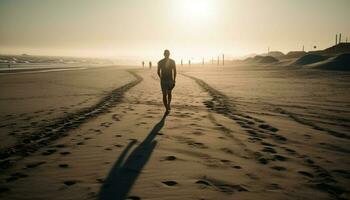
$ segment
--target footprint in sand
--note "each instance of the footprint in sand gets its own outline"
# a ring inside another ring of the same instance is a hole
[[[188,142],[187,144],[194,147],[203,149],[207,149],[208,147],[204,144],[200,142]]]
[[[44,156],[50,155],[56,152],[58,150],[54,149],[49,149],[47,150],[41,154],[44,155],[46,155]]]
[[[243,127],[241,128],[252,128],[248,125],[244,124],[239,126]]]
[[[305,139],[311,139],[312,138],[311,135],[307,134],[305,134],[303,135]]]
[[[125,200],[141,200],[141,198],[137,196],[130,196]]]
[[[262,139],[258,137],[250,137],[248,138],[250,143],[254,143],[260,141],[262,141]]]
[[[242,167],[237,165],[233,166],[232,167],[232,168],[239,169],[243,168]]]
[[[64,181],[64,184],[67,186],[71,186],[77,183],[77,181],[73,180],[67,180],[69,181]]]
[[[288,152],[290,154],[295,155],[296,153],[296,151],[292,149],[290,149],[286,147],[281,147],[285,149],[284,150]]]
[[[273,160],[276,161],[285,161],[289,159],[289,158],[286,157],[281,155],[276,154],[276,156],[275,154]]]
[[[116,121],[120,121],[119,115],[117,114],[113,114],[112,117],[113,120]]]
[[[251,121],[247,121],[246,123],[250,125],[254,125],[255,123]]]
[[[203,132],[197,131],[191,133],[194,135],[198,135],[197,136],[203,135]]]
[[[94,132],[101,134],[103,132],[101,130],[97,129],[95,129]]]
[[[228,154],[234,154],[234,153],[231,149],[227,148],[221,148],[220,150]]]
[[[178,159],[174,156],[167,156],[162,160],[168,161],[172,161]]]
[[[39,161],[41,162],[36,162],[27,164],[26,167],[27,168],[35,168],[41,165],[47,163],[43,161]]]
[[[60,148],[63,148],[67,146],[64,144],[59,144],[54,147]]]
[[[258,162],[265,165],[268,164],[269,161],[265,158],[260,158],[259,157]]]
[[[176,181],[175,181],[169,180],[171,181],[163,181],[162,183],[168,186],[174,186],[178,184]]]
[[[194,183],[204,186],[211,186],[211,185],[208,181],[204,180],[199,180]]]
[[[244,130],[247,132],[252,136],[257,136],[258,134],[255,130],[249,129]]]
[[[310,178],[313,178],[315,176],[310,173],[305,171],[298,171],[298,173],[304,176],[306,176]]]
[[[286,168],[281,166],[272,166],[271,168],[278,171],[286,171]]]
[[[61,155],[67,155],[71,153],[67,151],[66,151],[64,152],[60,152]]]
[[[251,179],[254,180],[259,180],[259,177],[257,175],[250,173],[245,174]]]
[[[111,124],[112,126],[112,123],[108,122],[104,122],[99,125],[106,128],[110,127]]]
[[[68,168],[70,166],[67,164],[59,164],[58,166],[61,168]]]
[[[274,183],[271,184],[266,187],[267,190],[278,190],[282,189],[278,184]]]
[[[210,180],[207,178],[203,178],[205,179],[201,179],[197,181],[196,180],[196,184],[207,187],[208,186],[216,186],[211,188],[221,191],[219,192],[221,192],[229,194],[233,194],[233,193],[238,191],[239,192],[243,192],[248,191],[246,188],[240,185],[236,185],[224,182],[219,180],[215,180],[215,179]]]
[[[305,158],[305,162],[307,162],[309,164],[314,164],[314,161],[311,159],[307,158],[306,160]]]
[[[275,146],[277,146],[266,142],[261,142],[261,145],[273,147]]]
[[[263,124],[259,125],[259,127],[260,128],[271,131],[272,132],[276,132],[280,129],[278,129],[267,124]]]
[[[275,134],[273,135],[273,139],[279,142],[283,142],[287,141],[287,138],[283,136]]]
[[[264,152],[271,153],[277,153],[276,150],[271,147],[264,147],[262,151]]]

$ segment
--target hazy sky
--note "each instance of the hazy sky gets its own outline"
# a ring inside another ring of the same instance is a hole
[[[150,57],[155,58],[161,56],[163,49],[169,48],[175,58],[202,57],[210,58],[224,52],[229,56],[237,56],[252,53],[259,53],[267,51],[268,46],[273,50],[280,50],[286,52],[290,50],[301,50],[303,44],[308,51],[315,45],[319,48],[324,48],[335,43],[335,33],[343,33],[342,39],[350,38],[350,0],[0,0],[0,53],[22,53],[48,55],[56,55],[117,57]]]

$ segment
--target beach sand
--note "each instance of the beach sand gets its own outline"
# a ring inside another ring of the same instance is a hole
[[[16,143],[19,137],[22,138],[42,129],[50,124],[54,119],[63,118],[69,114],[73,114],[79,110],[93,106],[103,97],[107,95],[110,91],[123,85],[132,80],[133,76],[121,69],[111,67],[95,68],[61,68],[65,71],[59,71],[55,72],[44,70],[41,72],[35,71],[44,67],[29,69],[24,73],[22,71],[12,74],[4,74],[0,73],[0,83],[1,87],[0,100],[0,116],[1,120],[0,125],[0,148],[4,148],[12,146]]]
[[[49,119],[54,125],[50,124],[49,135],[39,139],[55,136],[42,145],[30,145],[40,143],[33,139],[25,146],[16,147],[22,154],[26,147],[36,146],[36,150],[25,155],[11,151],[2,161],[2,171],[0,175],[0,198],[6,199],[160,199],[298,199],[349,199],[350,172],[349,153],[349,99],[344,92],[349,92],[349,75],[322,75],[328,82],[320,78],[314,77],[312,85],[316,87],[321,82],[325,84],[325,88],[317,90],[311,87],[310,91],[339,90],[338,102],[331,103],[337,98],[327,93],[321,98],[308,98],[309,92],[292,85],[289,92],[283,90],[283,81],[301,82],[303,80],[293,77],[302,77],[310,72],[299,75],[288,70],[279,70],[281,74],[288,73],[278,80],[274,77],[267,77],[266,74],[276,73],[273,68],[268,72],[253,68],[250,72],[239,70],[231,74],[239,74],[240,78],[232,76],[226,76],[231,69],[227,67],[220,73],[215,74],[216,67],[207,68],[193,67],[179,70],[176,86],[173,93],[172,111],[168,116],[164,116],[159,80],[154,70],[144,70],[118,71],[126,80],[113,82],[113,76],[94,77],[101,82],[108,81],[100,90],[109,92],[99,92],[85,108],[76,107],[70,112],[79,114],[68,117],[62,113],[63,122],[55,118]],[[249,82],[251,76],[267,78],[257,83]],[[58,100],[50,102],[57,107],[65,103]],[[343,90],[333,85],[343,80]],[[253,90],[256,84],[260,90]],[[62,72],[47,73],[51,75]],[[332,81],[333,76],[339,78]],[[33,112],[28,108],[27,113]],[[245,85],[242,80],[248,81]]]

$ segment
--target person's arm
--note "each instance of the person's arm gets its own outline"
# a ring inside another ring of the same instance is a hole
[[[157,73],[159,77],[160,78],[161,78],[160,69],[159,62],[158,64]]]
[[[175,83],[176,80],[176,74],[177,76],[176,65],[174,61],[174,69],[173,67],[174,73],[174,78],[173,79]]]

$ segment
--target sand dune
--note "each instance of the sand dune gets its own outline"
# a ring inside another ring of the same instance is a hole
[[[350,54],[342,54],[337,56],[323,62],[319,62],[312,65],[311,66],[318,69],[331,70],[349,71],[350,69]]]
[[[308,54],[304,56],[303,56],[296,60],[293,64],[298,65],[306,65],[315,63],[323,61],[328,59],[328,57],[320,55],[312,54]]]
[[[266,64],[279,62],[277,61],[279,60],[274,57],[270,56],[256,56],[252,58],[248,58],[244,60],[247,62],[251,62],[256,63]]]

